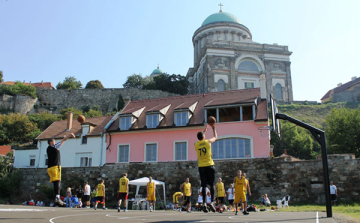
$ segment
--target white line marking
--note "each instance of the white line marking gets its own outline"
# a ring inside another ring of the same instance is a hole
[[[26,211],[30,212],[34,212],[49,211],[55,211],[55,210],[39,209],[0,209],[0,212],[26,212]]]
[[[319,223],[318,212],[316,212],[316,223]]]
[[[89,214],[78,214],[76,215],[70,215],[58,216],[50,219],[49,222],[52,223],[56,223],[52,220],[59,218],[68,217],[76,216],[87,215]]]

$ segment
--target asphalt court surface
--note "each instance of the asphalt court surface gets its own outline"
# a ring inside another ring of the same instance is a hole
[[[161,210],[152,212],[146,211],[134,211],[130,210],[127,212],[118,212],[114,209],[103,210],[101,209],[95,210],[91,208],[89,209],[84,208],[80,209],[69,208],[47,207],[26,206],[14,205],[0,205],[0,222],[13,223],[13,222],[60,223],[76,222],[93,223],[128,222],[126,223],[135,222],[259,222],[264,223],[287,222],[298,223],[296,222],[327,223],[337,223],[333,218],[327,218],[325,212],[278,212],[274,211],[264,212],[252,212],[246,216],[241,213],[238,215],[234,215],[234,212],[214,213],[192,212],[192,213],[169,211],[163,211]]]

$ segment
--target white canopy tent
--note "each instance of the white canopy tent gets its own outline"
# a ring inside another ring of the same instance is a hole
[[[149,183],[149,179],[148,177],[145,177],[141,178],[129,181],[129,185],[135,185],[137,186],[136,191],[136,195],[138,195],[139,190],[140,186],[147,186],[148,181]],[[163,186],[164,205],[166,205],[166,197],[165,188],[165,184],[164,182],[152,179],[152,180],[155,184],[155,189],[157,185],[158,186]]]

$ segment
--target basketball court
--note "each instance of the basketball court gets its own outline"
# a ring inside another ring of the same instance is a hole
[[[10,205],[0,205],[0,221],[11,223],[17,222],[52,223],[85,222],[83,223],[102,222],[106,223],[115,222],[119,222],[123,220],[127,222],[263,222],[261,223],[290,222],[329,223],[335,223],[336,221],[332,218],[326,218],[326,212],[278,212],[274,211],[264,212],[251,212],[249,215],[245,216],[240,213],[236,216],[233,212],[215,213],[192,212],[192,213],[169,211],[153,211],[155,212],[130,210],[127,212],[118,212],[114,209],[103,210],[101,209],[96,210],[83,208],[81,209],[69,208],[45,207]]]

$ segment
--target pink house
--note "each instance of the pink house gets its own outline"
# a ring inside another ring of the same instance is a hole
[[[212,144],[213,159],[235,159],[269,157],[270,153],[270,131],[259,131],[258,127],[268,125],[267,103],[266,99],[261,97],[259,88],[248,89],[189,95],[174,97],[133,101],[129,102],[124,108],[121,113],[114,117],[110,123],[105,127],[108,133],[107,140],[106,163],[153,162],[185,161],[198,159],[194,149],[194,144],[197,140],[196,134],[203,129],[208,116],[213,116],[217,119],[216,128],[218,135],[218,140]],[[207,129],[206,138],[213,137],[212,129]]]

